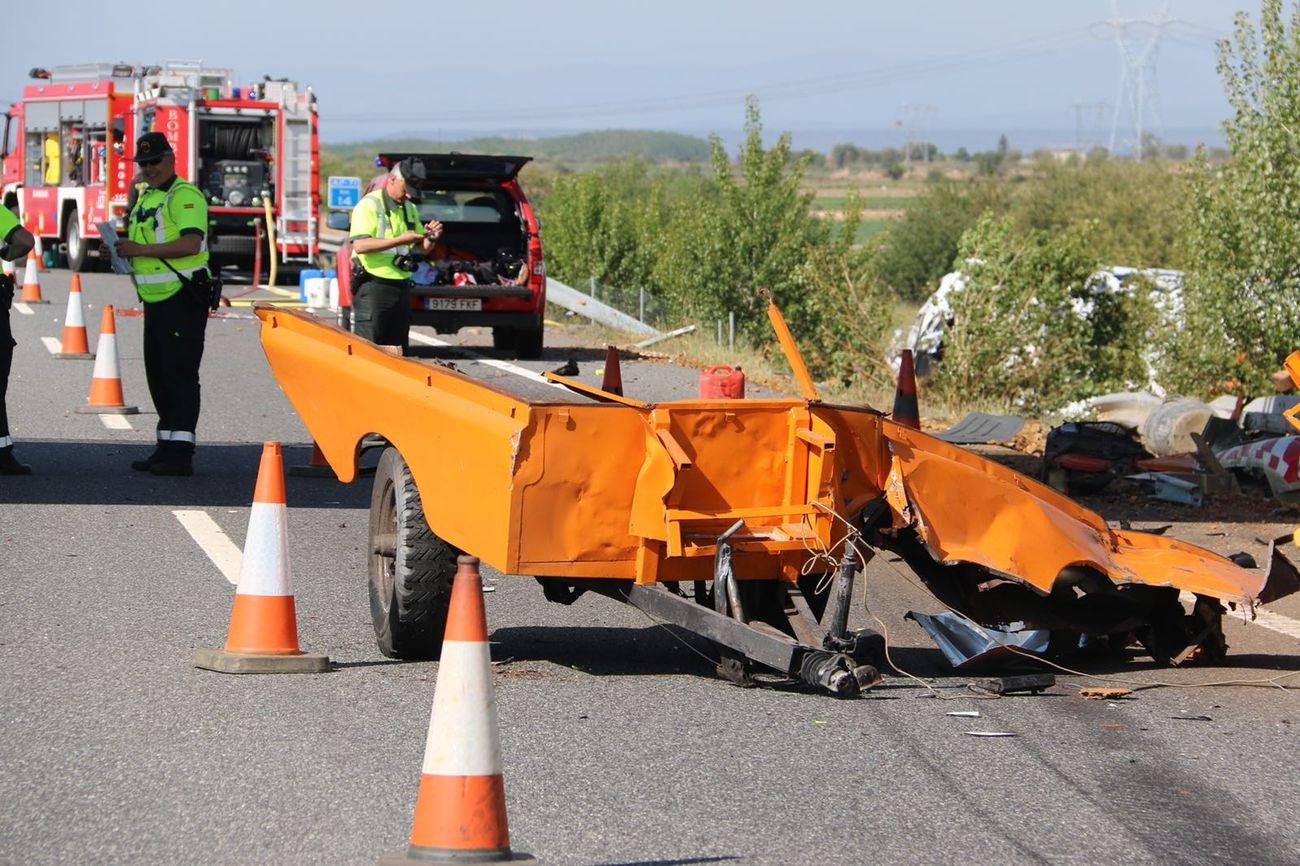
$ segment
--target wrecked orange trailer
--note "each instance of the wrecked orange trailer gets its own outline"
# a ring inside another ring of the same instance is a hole
[[[854,575],[875,549],[898,553],[945,605],[989,627],[1015,622],[1066,632],[1137,637],[1157,659],[1177,662],[1196,651],[1216,658],[1226,648],[1219,625],[1226,604],[1248,608],[1300,589],[1300,574],[1274,550],[1266,575],[1176,539],[1117,529],[1052,489],[989,460],[892,421],[874,409],[822,403],[776,307],[768,312],[802,390],[801,398],[640,402],[547,374],[571,390],[566,399],[527,401],[435,361],[395,357],[353,334],[300,312],[256,304],[263,346],[274,374],[341,482],[354,481],[363,448],[382,440],[370,513],[370,601],[380,647],[388,656],[437,657],[456,555],[469,552],[504,573],[536,576],[550,600],[569,603],[587,590],[609,595],[714,640],[725,655],[720,672],[742,680],[758,665],[837,693],[852,693],[871,681],[878,635],[846,629]],[[1183,589],[1199,599],[1189,614],[1177,599]]]

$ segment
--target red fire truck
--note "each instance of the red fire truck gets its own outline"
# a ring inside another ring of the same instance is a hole
[[[125,217],[134,176],[133,149],[139,135],[152,129],[165,133],[176,153],[176,170],[206,194],[209,204],[209,249],[214,266],[251,267],[259,237],[264,259],[274,254],[282,272],[315,264],[319,249],[319,152],[316,101],[309,87],[301,92],[293,81],[268,78],[245,87],[235,85],[230,69],[207,68],[196,62],[168,62],[161,65],[87,64],[31,70],[33,81],[6,113],[3,146],[3,201],[44,244],[61,252],[72,271],[86,270],[101,257],[98,223]]]

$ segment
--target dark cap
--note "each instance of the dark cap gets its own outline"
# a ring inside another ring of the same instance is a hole
[[[155,131],[144,133],[136,142],[136,151],[133,161],[138,162],[153,160],[174,152],[164,133]]]
[[[394,170],[406,183],[407,192],[411,200],[418,202],[422,200],[422,193],[419,186],[428,179],[424,164],[421,160],[409,157],[400,161],[394,166]]]

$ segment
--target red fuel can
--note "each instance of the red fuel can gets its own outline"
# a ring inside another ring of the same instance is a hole
[[[723,365],[713,365],[702,369],[699,382],[699,396],[703,399],[742,399],[744,395],[745,378],[742,369]]]

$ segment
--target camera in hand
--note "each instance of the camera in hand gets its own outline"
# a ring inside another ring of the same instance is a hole
[[[393,262],[394,266],[401,270],[414,273],[419,267],[420,263],[424,261],[424,255],[409,254],[394,255]]]

